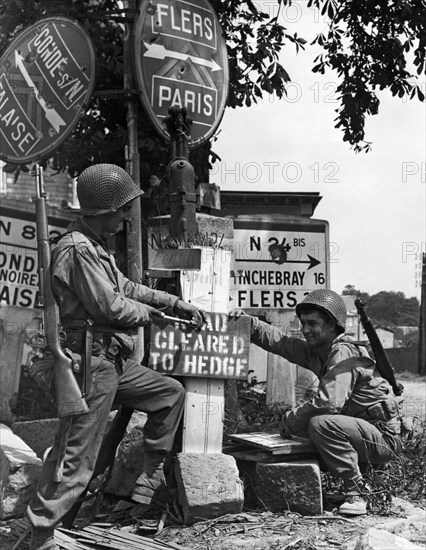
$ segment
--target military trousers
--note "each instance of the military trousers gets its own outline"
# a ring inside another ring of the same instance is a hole
[[[343,415],[321,415],[311,418],[308,428],[308,436],[317,450],[326,468],[333,476],[340,477],[345,481],[359,478],[365,466],[369,464],[374,465],[385,464],[400,454],[402,450],[402,443],[400,437],[381,432],[377,427],[365,420]]]
[[[114,402],[147,413],[147,421],[144,427],[144,448],[147,452],[154,451],[170,451],[183,411],[185,391],[179,382],[149,369],[132,360],[127,360],[122,368],[101,355],[92,358],[90,392],[86,399],[89,409],[89,413],[62,419],[53,446],[44,463],[35,496],[28,506],[27,515],[32,525],[37,528],[54,528],[70,509],[85,489],[92,476],[107,423],[109,413]],[[60,481],[55,481],[58,463],[62,464]]]

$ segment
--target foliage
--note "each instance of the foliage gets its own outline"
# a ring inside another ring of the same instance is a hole
[[[387,291],[381,291],[371,296],[367,293],[357,290],[354,285],[349,284],[342,290],[342,295],[358,296],[367,307],[366,309],[367,315],[371,318],[374,323],[388,327],[403,326],[418,326],[420,311],[420,305],[416,297],[407,298],[403,292]]]
[[[318,35],[315,42],[324,48],[324,53],[318,56],[313,71],[323,74],[328,67],[336,72],[340,82],[336,90],[340,100],[340,106],[337,110],[336,127],[343,129],[343,140],[349,142],[357,152],[363,150],[368,151],[371,143],[365,142],[365,116],[377,114],[380,102],[376,91],[387,89],[395,96],[402,97],[406,96],[424,101],[424,95],[416,81],[416,75],[407,68],[408,60],[414,55],[413,63],[418,76],[425,73],[426,39],[426,16],[424,0],[359,1],[309,0],[308,5],[320,9],[322,14],[327,14],[331,21],[327,33]]]
[[[417,326],[419,321],[419,303],[416,297],[406,298],[404,292],[386,291],[382,291],[371,296],[368,302],[368,313],[370,317],[375,319],[378,324],[383,324],[386,326],[398,325]]]
[[[244,431],[249,432],[262,430],[266,432],[270,431],[274,432],[278,431],[281,418],[285,411],[291,408],[288,406],[284,406],[280,403],[268,405],[266,402],[266,392],[263,383],[259,383],[254,375],[248,381],[237,381],[238,403],[242,418],[241,424]],[[238,426],[234,426],[234,431],[241,431]]]
[[[355,288],[355,286],[353,285],[347,284],[342,292],[343,297],[344,296],[355,296],[359,298],[363,303],[367,302],[369,298],[369,294],[361,291]]]
[[[324,49],[324,53],[317,58],[313,71],[323,73],[328,68],[336,72],[340,82],[338,89],[340,100],[336,127],[343,128],[344,138],[357,151],[370,148],[364,141],[365,115],[377,113],[379,104],[377,90],[389,89],[393,95],[424,98],[407,67],[408,57],[414,56],[413,62],[419,75],[425,72],[426,19],[423,0],[397,0],[390,2],[367,0],[360,2],[329,0],[309,0],[308,7],[316,8],[330,18],[328,32],[317,36],[314,42]],[[26,26],[46,16],[61,15],[77,19],[90,35],[95,46],[97,61],[96,89],[90,104],[71,136],[54,156],[53,167],[58,170],[69,169],[71,175],[81,172],[88,164],[106,161],[124,165],[124,149],[127,142],[126,106],[123,94],[116,93],[123,88],[124,61],[123,54],[124,24],[136,14],[122,9],[119,0],[4,0],[0,7],[0,52]],[[272,8],[272,15],[263,11],[262,5],[248,0],[212,0],[227,42],[230,73],[229,107],[249,106],[259,100],[265,92],[283,98],[290,76],[279,61],[279,54],[287,44],[293,44],[297,50],[305,48],[306,41],[295,33],[290,35],[280,21],[280,9],[291,4],[291,0],[278,0],[267,3],[268,9]],[[146,189],[151,175],[164,179],[170,155],[168,144],[154,131],[146,114],[140,108],[138,120],[138,145],[141,158],[141,184]],[[217,158],[209,142],[190,155],[198,177],[205,179],[207,169]]]

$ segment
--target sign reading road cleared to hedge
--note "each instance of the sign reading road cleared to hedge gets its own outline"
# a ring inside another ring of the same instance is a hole
[[[306,294],[315,289],[328,288],[328,222],[307,225],[258,223],[252,222],[236,222],[234,229],[235,268],[231,273],[231,297],[235,308],[293,308]]]
[[[165,374],[182,376],[229,379],[247,379],[249,362],[250,332],[250,326],[251,320],[249,316],[242,316],[238,319],[230,319],[227,313],[205,313],[206,325],[201,331],[188,331],[185,325],[178,323],[166,325],[162,323],[152,324],[150,358],[149,366],[154,370]]]

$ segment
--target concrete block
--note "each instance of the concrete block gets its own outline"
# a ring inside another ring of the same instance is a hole
[[[11,426],[12,431],[26,443],[36,454],[40,458],[42,458],[45,450],[53,445],[55,435],[58,429],[59,424],[59,420],[55,418],[43,419],[31,421],[26,421],[14,422]]]
[[[144,450],[143,433],[143,429],[147,419],[147,415],[142,412],[135,411],[132,416],[123,439],[118,449],[110,479],[106,487],[106,492],[123,497],[130,497],[133,492],[134,485],[142,470],[142,458]]]
[[[175,465],[175,472],[179,495],[179,500],[182,507],[185,524],[190,525],[198,521],[215,518],[225,514],[232,514],[241,513],[244,500],[243,487],[234,458],[228,455],[218,454],[178,453]]]
[[[271,511],[277,513],[288,511],[296,512],[307,515],[322,514],[322,490],[319,463],[315,460],[304,460],[300,461],[266,464],[258,463],[256,467],[255,482],[256,493],[263,504]]]
[[[0,491],[1,495],[0,510],[0,520],[23,516],[28,503],[34,495],[36,486],[42,467],[42,460],[35,455],[34,451],[7,426],[0,424]]]

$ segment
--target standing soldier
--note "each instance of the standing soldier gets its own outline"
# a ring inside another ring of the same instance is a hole
[[[118,269],[106,246],[107,238],[117,233],[133,201],[143,193],[123,169],[112,164],[98,164],[85,169],[77,179],[77,193],[81,208],[81,216],[69,226],[67,232],[58,239],[52,254],[52,285],[59,307],[64,336],[63,346],[82,357],[83,366],[88,374],[85,378],[88,413],[62,419],[54,445],[45,461],[35,497],[29,505],[27,512],[32,528],[31,550],[57,550],[53,535],[54,528],[71,508],[90,481],[101,444],[111,406],[115,402],[147,413],[148,418],[144,430],[144,448],[143,471],[136,483],[132,497],[135,502],[148,506],[156,490],[164,481],[162,469],[166,453],[171,450],[175,434],[182,415],[185,389],[175,380],[161,375],[128,358],[134,347],[132,336],[136,327],[144,326],[153,319],[169,314],[192,320],[195,328],[201,328],[204,316],[197,308],[173,296],[130,281]]]
[[[318,390],[314,397],[285,413],[280,424],[280,431],[283,436],[297,434],[308,436],[317,450],[326,468],[332,475],[343,479],[346,492],[346,499],[339,509],[339,513],[347,515],[362,515],[367,513],[366,487],[360,472],[366,464],[384,464],[402,452],[402,443],[400,438],[401,424],[399,413],[399,404],[388,381],[381,377],[374,362],[369,356],[365,347],[351,340],[345,333],[347,311],[343,299],[333,291],[323,289],[311,291],[296,307],[296,313],[300,320],[305,340],[286,336],[282,330],[252,317],[251,342],[315,373],[319,380]],[[232,314],[237,316],[242,313],[238,310]]]

